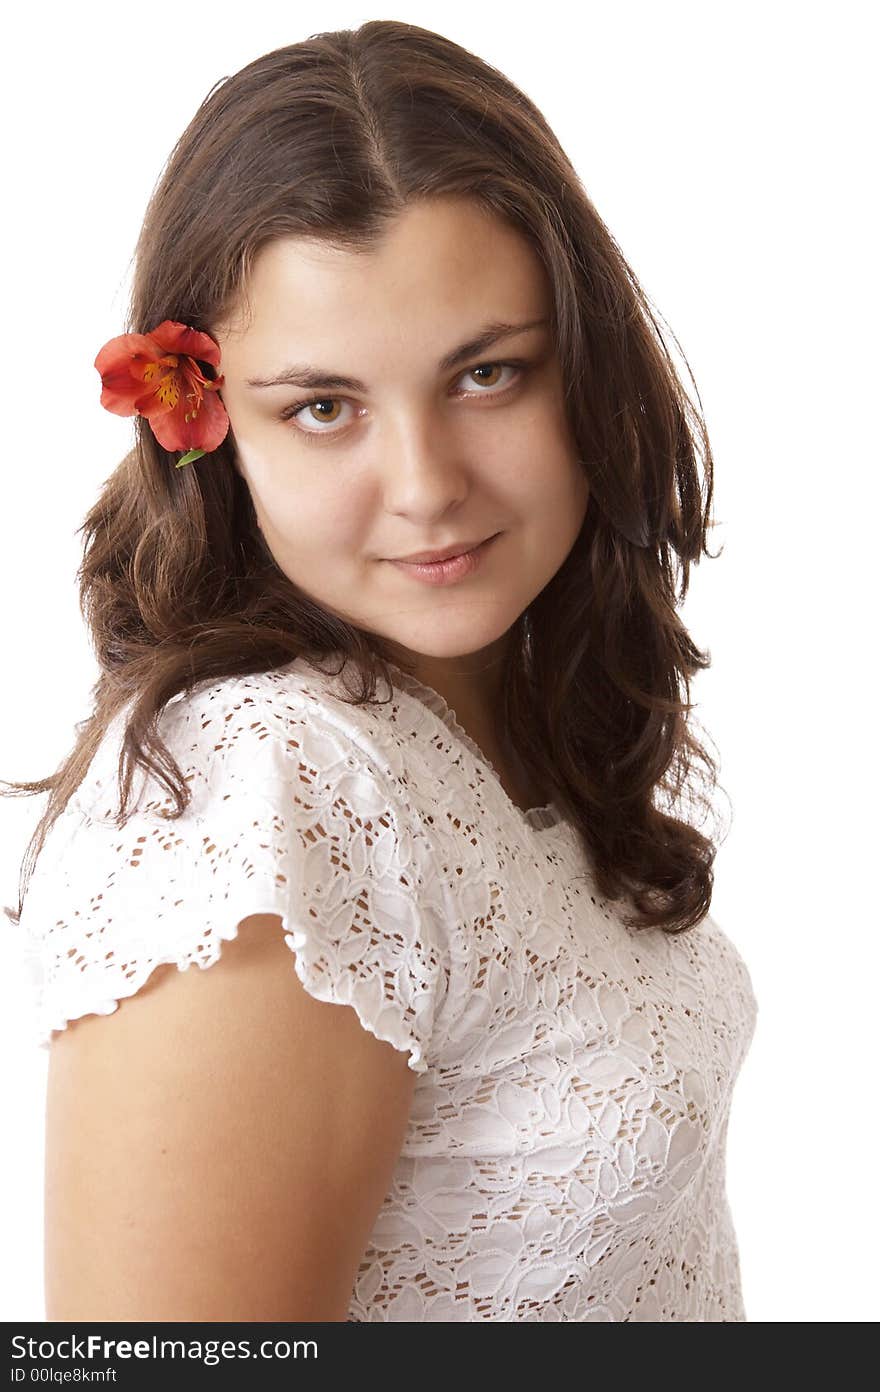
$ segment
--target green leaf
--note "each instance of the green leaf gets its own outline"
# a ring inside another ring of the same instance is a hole
[[[185,454],[176,462],[175,467],[180,468],[192,462],[207,452],[202,449],[197,448],[189,451]]]

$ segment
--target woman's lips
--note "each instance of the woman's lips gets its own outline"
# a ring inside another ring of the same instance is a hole
[[[431,585],[445,585],[454,583],[476,572],[482,563],[487,552],[501,534],[489,538],[473,550],[441,562],[427,563],[408,562],[393,560],[388,562],[413,578]]]

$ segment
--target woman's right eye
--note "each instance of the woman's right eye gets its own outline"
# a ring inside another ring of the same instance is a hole
[[[286,408],[281,413],[279,419],[286,421],[298,415],[308,408],[321,407],[333,407],[345,404],[342,398],[328,397],[314,397],[304,401],[298,402]],[[336,423],[336,418],[321,413],[315,419],[325,421],[332,425]],[[326,433],[320,430],[316,432],[304,428],[304,433]]]

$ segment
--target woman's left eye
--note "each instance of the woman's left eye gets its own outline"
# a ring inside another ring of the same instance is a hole
[[[480,364],[473,368],[467,370],[463,375],[472,377],[478,373],[497,369],[510,368],[515,370],[523,364],[507,362],[508,363],[490,363]],[[489,385],[494,385],[490,382]]]
[[[514,375],[513,380],[504,384],[500,390],[488,390],[497,384],[491,380],[485,390],[478,389],[464,392],[464,396],[495,396],[504,395],[512,386],[517,385],[525,374],[528,364],[520,359],[511,361],[482,363],[466,370],[461,376],[474,378],[481,373],[496,373],[500,369],[509,369]],[[344,402],[344,398],[328,396],[314,396],[306,400],[297,402],[285,408],[279,415],[279,420],[286,421],[295,418],[310,408],[332,406]],[[300,433],[306,437],[315,437],[342,434],[341,430],[311,429],[298,423],[297,427]],[[328,417],[313,417],[311,422],[322,419],[327,423]],[[336,425],[336,419],[329,420],[330,425]]]

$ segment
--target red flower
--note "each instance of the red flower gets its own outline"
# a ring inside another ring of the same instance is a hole
[[[165,320],[148,334],[124,334],[106,343],[93,362],[102,379],[101,405],[111,412],[123,416],[137,414],[146,417],[159,444],[168,451],[189,450],[181,464],[217,448],[228,433],[229,419],[220,397],[215,394],[224,381],[222,374],[207,380],[198,363],[205,362],[217,370],[220,362],[220,348],[211,336],[172,320]]]

